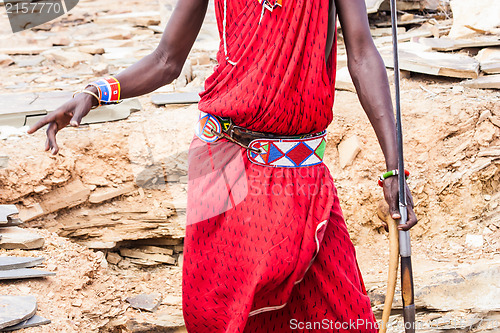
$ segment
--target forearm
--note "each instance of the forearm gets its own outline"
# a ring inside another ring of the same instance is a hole
[[[161,58],[157,51],[143,58],[133,65],[114,77],[120,82],[121,93],[120,94],[120,99],[131,98],[149,93],[164,85],[171,83],[180,73],[181,66],[173,62],[169,62]],[[98,94],[97,89],[93,86],[87,86],[86,89]],[[92,99],[92,105],[97,106],[98,102],[94,99]]]
[[[121,91],[121,98],[131,98],[151,92],[164,85],[171,83],[174,79],[178,77],[200,30],[205,16],[208,4],[208,0],[184,0],[178,2],[168,23],[159,45],[155,51],[124,71],[115,76],[120,83]]]
[[[348,67],[361,103],[374,129],[385,158],[387,170],[397,169],[398,163],[397,150],[396,129],[389,84],[384,64],[378,52],[374,46],[366,47],[362,55],[350,57]]]
[[[120,83],[121,89],[121,98],[124,99],[143,95],[151,92],[162,86],[170,83],[177,78],[183,66],[167,59],[162,59],[160,55],[156,51],[145,57],[138,62],[117,75],[116,78]]]

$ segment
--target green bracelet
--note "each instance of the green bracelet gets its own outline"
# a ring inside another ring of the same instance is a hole
[[[383,187],[383,181],[388,178],[393,176],[397,176],[399,173],[397,169],[393,170],[392,170],[385,173],[378,179],[378,182],[379,186]],[[408,178],[409,174],[409,171],[405,170],[405,178]]]

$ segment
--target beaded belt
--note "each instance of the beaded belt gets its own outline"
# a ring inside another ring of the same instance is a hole
[[[226,139],[247,149],[247,156],[252,163],[264,166],[293,168],[314,166],[322,163],[324,155],[326,143],[326,131],[316,133],[297,136],[281,136],[269,133],[251,131],[233,124],[230,118],[222,118],[207,113],[201,112],[195,131],[198,138],[203,141],[208,143],[212,143],[222,138]]]

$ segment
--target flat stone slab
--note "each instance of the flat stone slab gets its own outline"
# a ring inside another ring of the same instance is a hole
[[[349,165],[351,165],[354,160],[358,154],[361,150],[361,146],[359,138],[355,135],[344,140],[338,145],[339,159],[339,163],[342,168],[344,168]]]
[[[8,156],[0,156],[0,169],[7,168],[9,163],[10,157]]]
[[[496,311],[500,310],[500,261],[493,262],[473,264],[475,265],[464,264],[451,268],[431,271],[418,277],[424,282],[418,281],[419,287],[415,294],[415,302],[416,306],[441,311],[451,311],[457,309],[472,309],[476,312],[481,312]]]
[[[385,0],[365,0],[365,2],[367,9],[367,13],[370,14],[376,13],[381,5],[384,1]]]
[[[72,98],[73,92],[63,92],[56,91],[52,92],[12,94],[0,94],[0,126],[12,126],[16,127],[31,126],[47,114],[55,110],[64,103]],[[102,106],[93,110],[83,119],[82,124],[97,123],[124,119],[128,117],[131,112],[142,110],[142,106],[137,98],[125,100],[121,104]]]
[[[120,253],[123,257],[127,257],[136,259],[140,259],[150,261],[154,261],[167,264],[174,265],[175,265],[176,261],[175,258],[169,255],[161,254],[153,254],[142,251],[132,249],[122,248],[121,250],[120,248]]]
[[[418,42],[431,47],[434,51],[454,51],[465,48],[480,48],[492,46],[496,46],[500,45],[500,38],[496,36],[477,36],[470,39],[454,39],[445,37],[437,38],[428,38],[420,39]]]
[[[151,100],[154,105],[160,106],[170,104],[188,104],[199,103],[200,99],[199,93],[195,92],[193,93],[180,93],[160,94],[156,94],[151,96]]]
[[[16,206],[14,205],[0,205],[0,224],[8,223],[11,219],[11,216],[15,214],[18,214],[19,212]]]
[[[481,89],[500,89],[500,74],[495,74],[497,75],[487,75],[480,77],[477,79],[464,81],[462,84],[463,85],[470,88]]]
[[[21,219],[17,218],[11,218],[10,221],[4,224],[0,224],[0,227],[6,227],[19,226],[23,224],[23,221]]]
[[[8,222],[0,222],[0,227],[6,227],[19,226],[23,224],[23,222],[20,218],[16,217],[8,217]],[[13,215],[16,216],[18,215]]]
[[[157,313],[157,320],[140,321],[133,319],[127,321],[126,326],[128,331],[135,333],[151,332],[160,333],[187,333],[184,323],[184,321],[182,313]]]
[[[410,48],[400,50],[400,69],[407,71],[440,76],[475,79],[478,77],[479,69],[479,62],[474,58],[458,53],[453,54],[449,53],[423,51],[415,47],[412,51]],[[386,67],[394,68],[392,51],[388,49],[381,50],[381,54],[385,63]],[[400,44],[402,49],[404,44]]]
[[[2,237],[0,241],[0,248],[9,249],[25,249],[23,250],[38,249],[44,246],[44,238],[37,234],[18,227],[2,227],[0,230],[0,234]]]
[[[0,329],[18,324],[34,316],[36,312],[37,308],[37,304],[35,296],[0,296]]]
[[[38,278],[51,276],[55,276],[57,273],[47,271],[29,268],[18,268],[20,269],[4,270],[0,271],[0,280],[16,280],[21,279]]]
[[[500,74],[500,47],[492,47],[488,48],[484,48],[477,54],[476,58],[480,63],[481,72],[482,71],[488,74]]]
[[[0,271],[7,270],[17,269],[22,268],[27,268],[36,266],[40,264],[44,261],[44,257],[15,257],[11,256],[5,257],[0,257]]]
[[[126,301],[129,302],[132,308],[152,312],[156,311],[161,303],[162,299],[161,295],[158,292],[153,294],[142,294],[135,296],[126,298]]]
[[[50,324],[51,320],[43,318],[43,317],[36,315],[34,315],[34,316],[18,324],[11,326],[5,328],[1,330],[3,332],[19,330],[21,329],[35,327],[43,325]]]
[[[142,106],[140,102],[136,97],[131,99],[128,99],[118,104],[110,105],[104,105],[90,111],[88,115],[82,120],[82,124],[86,124],[101,123],[111,121],[116,121],[125,119],[129,117],[131,113],[142,110]],[[47,112],[42,114],[26,115],[24,126],[32,126],[46,114],[51,112],[61,105],[60,100],[57,100],[57,103],[55,102],[51,104],[43,105],[47,107]],[[71,97],[64,100],[65,101],[71,98]]]
[[[119,188],[108,188],[97,190],[92,193],[89,198],[89,202],[94,204],[99,203],[118,197],[122,195],[127,194],[135,190],[136,188],[134,184],[130,184]]]
[[[15,58],[15,64],[19,67],[31,67],[40,66],[42,62],[46,59],[44,56],[21,56]]]

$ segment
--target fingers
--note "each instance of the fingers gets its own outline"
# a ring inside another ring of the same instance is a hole
[[[413,197],[412,196],[411,191],[407,183],[405,183],[406,201],[410,206],[414,207]]]
[[[401,217],[398,206],[399,206],[398,198],[396,196],[395,200],[391,200],[390,208],[390,212],[391,216],[394,220],[400,219]]]
[[[399,210],[399,192],[397,178],[395,177],[385,179],[384,184],[384,193],[386,201],[389,206],[389,212],[392,218],[395,220],[401,219],[401,214]],[[407,216],[408,218],[405,224],[398,225],[398,229],[406,231],[408,230],[417,224],[417,218],[415,213],[413,209],[413,199],[410,190],[406,183],[406,202]]]
[[[406,199],[407,207],[406,205],[407,212],[407,216],[408,218],[406,223],[398,226],[398,229],[401,230],[407,231],[417,224],[418,220],[414,211],[413,206],[414,208],[413,198],[411,194],[411,192],[408,186],[408,184],[405,184],[406,190]]]
[[[85,109],[85,105],[83,105],[79,104],[75,109],[75,111],[70,121],[70,125],[74,127],[79,127],[81,121],[85,114],[84,115]]]
[[[46,150],[50,150],[53,155],[57,154],[59,150],[59,148],[56,141],[56,136],[58,129],[57,123],[53,122],[49,124],[49,125],[46,132],[47,134],[47,139]]]
[[[392,219],[396,220],[401,218],[401,216],[399,210],[399,200],[398,195],[397,182],[394,182],[392,178],[389,184],[388,182],[388,184],[389,188],[385,191],[386,195],[386,200],[389,206],[389,212],[392,218]]]
[[[64,104],[55,111],[44,117],[29,129],[27,133],[31,134],[35,132],[46,125],[48,125],[46,133],[47,135],[47,139],[45,145],[45,149],[47,152],[49,149],[54,156],[59,152],[59,147],[56,140],[56,135],[59,130],[70,124],[75,127],[79,126],[83,117],[87,114],[91,107],[91,103],[82,99],[80,100],[73,99]]]
[[[28,134],[32,134],[49,123],[53,122],[54,121],[56,116],[55,112],[53,112],[48,115],[44,117],[28,129]]]
[[[417,224],[418,221],[415,213],[412,207],[413,206],[407,205],[408,220],[407,221],[405,224],[398,225],[398,229],[400,230],[407,231]]]

